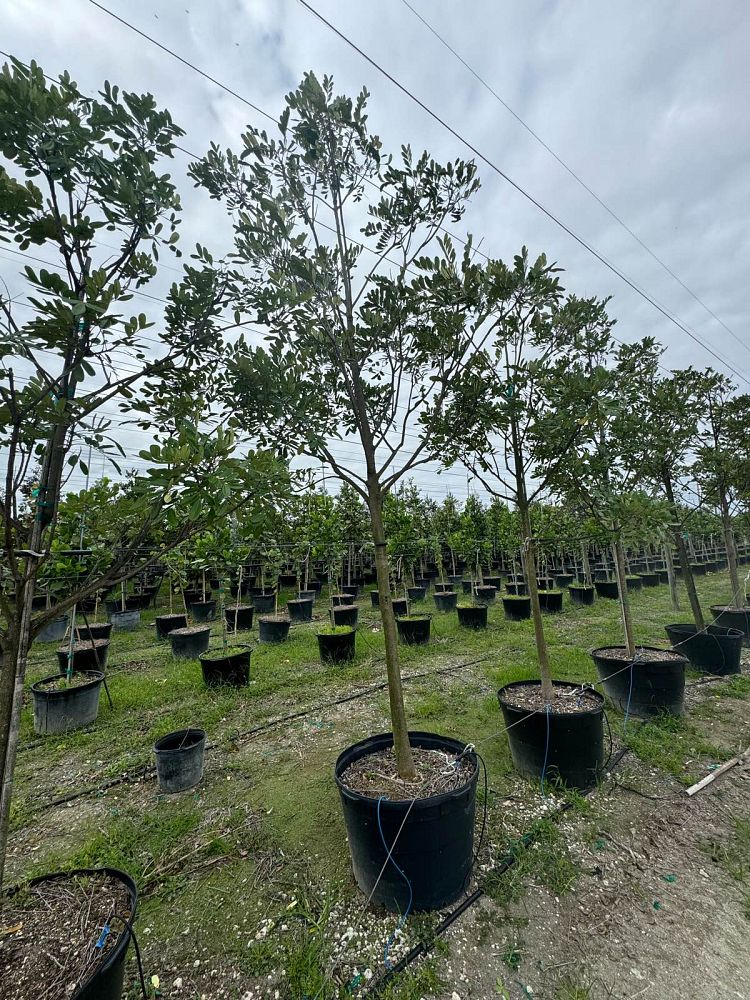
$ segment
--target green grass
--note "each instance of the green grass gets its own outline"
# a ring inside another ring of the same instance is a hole
[[[705,758],[718,763],[731,756],[729,749],[722,749],[703,737],[698,727],[685,717],[664,715],[643,724],[630,720],[625,740],[629,748],[648,764],[672,775],[688,785],[693,783],[698,773],[694,766],[688,767],[686,761],[696,762],[696,758]]]
[[[535,823],[530,832],[533,838],[528,847],[517,841],[509,845],[509,854],[516,858],[515,864],[502,874],[489,873],[483,886],[487,895],[500,905],[507,906],[522,899],[527,881],[532,878],[535,883],[545,886],[553,894],[559,896],[570,890],[580,872],[569,855],[564,836],[552,820],[542,819]]]

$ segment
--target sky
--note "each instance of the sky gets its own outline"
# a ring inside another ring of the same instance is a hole
[[[750,200],[750,129],[745,108],[750,85],[750,6],[741,0],[710,4],[688,0],[609,0],[499,2],[430,0],[392,0],[309,0],[310,4],[508,176],[674,316],[733,370],[740,389],[750,388],[750,302],[747,292],[750,244],[746,215]],[[370,92],[370,126],[395,153],[403,142],[443,160],[472,155],[466,147],[295,0],[107,0],[102,4],[277,119],[285,96],[308,70],[333,75],[337,91],[355,95],[364,84]],[[106,79],[127,90],[150,91],[187,132],[180,144],[200,155],[212,141],[237,149],[246,123],[268,127],[267,119],[85,0],[0,0],[0,48],[25,61],[35,59],[49,75],[68,69],[84,92],[94,93]],[[617,318],[616,336],[627,342],[651,334],[665,345],[665,367],[708,366],[728,371],[708,350],[664,316],[481,160],[482,187],[455,233],[472,233],[484,252],[508,259],[524,245],[560,264],[566,289],[582,296],[613,296],[609,312]],[[224,214],[186,179],[187,158],[177,153],[172,169],[183,194],[182,248],[187,251],[197,240],[220,255],[229,249],[230,234]],[[416,17],[418,13],[627,227],[682,280],[684,289]],[[439,478],[431,468],[415,478],[436,499],[449,489],[466,496],[466,474],[457,470]],[[16,290],[18,261],[0,250],[0,275]],[[178,275],[165,270],[150,290],[159,296]],[[127,448],[136,452],[139,442],[129,436]]]

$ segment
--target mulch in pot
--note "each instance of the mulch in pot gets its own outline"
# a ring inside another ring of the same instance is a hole
[[[577,712],[597,709],[601,703],[600,699],[595,693],[582,689],[560,689],[556,685],[553,689],[552,699],[548,702],[542,695],[542,691],[539,682],[529,682],[528,686],[513,686],[512,695],[505,695],[505,701],[514,708],[531,712],[545,710],[548,703],[555,715],[566,714],[573,714]]]
[[[453,791],[468,784],[474,773],[475,765],[469,757],[463,758],[454,766],[456,756],[440,751],[411,747],[417,774],[414,780],[406,781],[398,776],[395,753],[392,748],[361,757],[341,774],[340,779],[346,787],[363,795],[376,799],[386,795],[391,801],[430,797]]]
[[[113,950],[125,929],[125,924],[112,916],[130,918],[131,901],[126,885],[103,873],[52,880],[24,888],[4,902],[0,940],[0,997],[6,1000],[63,1000],[73,995]],[[110,928],[100,948],[96,948],[106,924]]]

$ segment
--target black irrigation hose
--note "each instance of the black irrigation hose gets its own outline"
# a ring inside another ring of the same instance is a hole
[[[365,697],[377,691],[387,688],[388,684],[387,680],[370,686],[365,689],[328,702],[321,703],[267,722],[233,736],[232,741],[241,741],[282,724],[343,704]],[[145,779],[156,774],[156,765],[147,765],[133,773],[127,772],[97,785],[84,788],[70,794],[56,798],[38,807],[37,813],[60,805],[64,805],[84,797],[102,792],[118,785]],[[407,681],[452,673],[492,658],[489,654],[454,666],[431,671],[424,671],[414,674],[404,675],[403,681]],[[215,749],[219,744],[212,742],[205,745],[206,750]]]
[[[393,979],[408,968],[414,961],[432,950],[437,939],[442,936],[459,917],[484,896],[484,890],[480,887],[475,890],[441,921],[429,942],[421,942],[416,945],[390,969],[385,972],[369,989],[362,997],[368,999],[381,996]],[[506,873],[519,859],[519,853],[512,853],[504,856],[496,867],[487,875],[497,877]],[[553,813],[546,818],[556,822],[573,806],[573,802],[565,802]],[[609,765],[609,771],[614,769],[628,752],[628,748],[624,747],[614,755]],[[536,840],[536,833],[528,832],[520,840],[520,845],[526,850]],[[589,795],[597,785],[580,793],[585,797]]]

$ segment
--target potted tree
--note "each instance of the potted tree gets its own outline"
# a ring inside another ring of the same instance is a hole
[[[470,869],[477,762],[461,742],[409,732],[404,707],[383,515],[384,497],[400,479],[435,455],[430,434],[450,388],[475,348],[465,322],[466,302],[440,299],[429,290],[443,284],[442,270],[460,270],[468,282],[481,272],[469,249],[461,259],[439,230],[447,218],[458,220],[478,183],[474,165],[460,162],[443,165],[404,146],[400,158],[390,158],[368,128],[365,90],[355,99],[334,95],[332,80],[318,81],[311,72],[288,97],[275,139],[252,127],[245,131],[241,156],[214,148],[190,170],[195,179],[231,210],[235,234],[233,258],[243,266],[232,275],[237,311],[266,325],[267,345],[254,350],[240,339],[227,361],[227,391],[244,425],[262,441],[281,440],[326,466],[366,504],[374,553],[388,678],[392,731],[351,747],[340,756],[335,768],[359,886],[388,907],[406,907],[407,893],[403,880],[387,867],[378,880],[384,857],[376,816],[388,844],[395,862],[409,869],[416,908],[440,906],[461,892]],[[370,761],[398,780],[364,790],[355,775]],[[429,831],[421,820],[430,813],[433,796],[424,794],[428,770],[444,798],[441,817]],[[434,772],[464,753],[447,789]],[[331,444],[344,437],[358,456],[349,462]],[[411,444],[405,428],[419,427],[418,443]],[[448,866],[442,849],[449,835],[452,844]],[[318,211],[321,197],[328,207],[325,222]],[[419,842],[419,865],[411,853]]]

